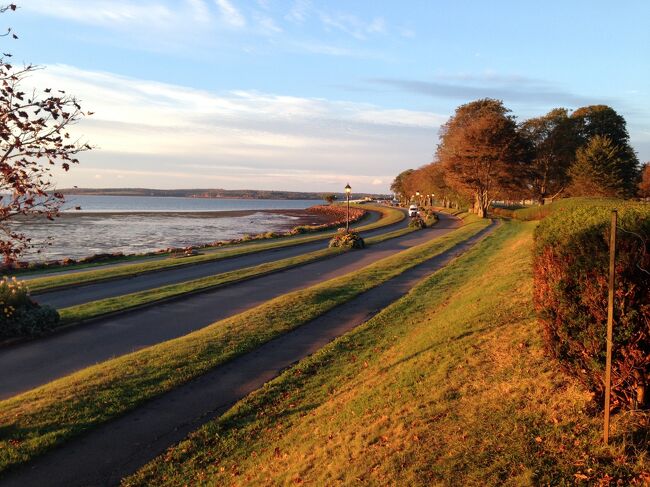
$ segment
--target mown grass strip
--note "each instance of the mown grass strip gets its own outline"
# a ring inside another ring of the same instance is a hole
[[[29,287],[32,292],[40,292],[77,285],[107,280],[177,267],[199,264],[252,253],[262,251],[297,245],[330,238],[335,232],[329,231],[312,235],[270,241],[229,247],[195,256],[180,258],[169,258],[153,260],[132,264],[126,264],[98,270],[68,273],[33,279],[29,280]],[[382,217],[376,222],[359,227],[356,231],[367,231],[387,226],[402,221],[405,217],[404,213],[394,208],[376,206],[366,208],[382,212]]]
[[[94,301],[78,305],[60,309],[59,313],[61,318],[60,326],[65,326],[109,314],[119,312],[194,293],[216,288],[287,269],[344,253],[347,249],[339,248],[327,248],[298,256],[262,264],[180,283]]]
[[[442,237],[381,260],[361,270],[277,298],[245,312],[221,321],[185,336],[166,342],[93,366],[20,395],[0,402],[0,422],[3,426],[0,442],[0,471],[25,462],[69,438],[128,411],[144,401],[170,390],[215,367],[311,320],[325,312],[394,277],[414,266],[442,253],[485,228],[491,222],[468,217],[466,225]]]
[[[293,257],[271,262],[184,282],[94,301],[61,309],[59,311],[61,318],[60,327],[96,318],[105,315],[148,305],[161,301],[236,283],[255,277],[260,277],[265,275],[341,254],[347,250],[342,248],[328,248]],[[365,239],[367,245],[377,244],[390,239],[399,237],[416,231],[412,228],[404,228]]]
[[[361,483],[369,485],[594,485],[599,484],[644,485],[649,464],[640,429],[634,434],[634,417],[622,415],[616,425],[620,440],[608,447],[601,444],[601,415],[589,413],[590,394],[560,371],[558,365],[545,356],[532,306],[531,246],[534,223],[506,223],[476,247],[414,288],[410,293],[361,326],[308,357],[161,456],[121,483],[125,487],[152,485],[344,485]]]

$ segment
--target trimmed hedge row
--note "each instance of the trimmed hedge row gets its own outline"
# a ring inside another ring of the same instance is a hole
[[[534,301],[543,328],[547,350],[573,375],[579,378],[594,394],[600,405],[604,394],[604,382],[603,378],[605,359],[611,210],[616,207],[619,212],[619,229],[617,233],[617,247],[612,384],[612,406],[622,408],[646,407],[649,403],[650,367],[650,205],[616,200],[583,200],[567,201],[539,224],[535,234],[534,275],[535,282]]]

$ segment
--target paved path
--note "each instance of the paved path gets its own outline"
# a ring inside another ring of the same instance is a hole
[[[240,256],[152,272],[110,280],[41,293],[35,293],[34,298],[41,304],[47,304],[60,309],[66,307],[106,298],[113,297],[171,284],[183,282],[273,261],[301,255],[310,252],[326,248],[328,244],[328,238],[318,241],[261,251]],[[408,225],[408,218],[400,222],[377,229],[360,233],[365,237],[383,234],[404,227]]]
[[[190,333],[222,319],[242,312],[276,297],[364,267],[371,263],[450,232],[461,224],[456,218],[441,213],[439,223],[431,228],[389,240],[360,251],[353,251],[320,261],[216,289],[143,308],[128,313],[105,318],[39,339],[0,349],[0,399],[7,398],[99,362]]]
[[[117,485],[121,478],[132,473],[206,422],[222,414],[237,401],[278,375],[287,367],[321,348],[330,341],[363,323],[382,309],[405,294],[421,280],[450,262],[453,258],[465,251],[492,230],[494,224],[477,235],[439,256],[417,266],[300,327],[264,344],[255,350],[218,367],[194,380],[150,401],[133,411],[115,420],[100,426],[39,458],[28,466],[3,479],[0,484],[10,486],[47,485],[51,487],[62,486],[106,486]]]

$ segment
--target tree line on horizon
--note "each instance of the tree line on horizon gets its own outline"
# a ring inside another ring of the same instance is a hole
[[[478,216],[485,217],[491,204],[497,201],[511,201],[534,200],[541,204],[561,196],[592,196],[630,198],[637,196],[644,198],[650,197],[650,162],[640,166],[637,156],[630,144],[625,119],[612,108],[605,105],[593,105],[579,108],[572,112],[565,108],[556,108],[541,116],[518,122],[510,110],[500,100],[485,98],[461,105],[441,128],[439,141],[433,162],[418,168],[403,171],[392,181],[391,190],[403,201],[409,201],[417,193],[431,195],[444,206],[469,206]]]

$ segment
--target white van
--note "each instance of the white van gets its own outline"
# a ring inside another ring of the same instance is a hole
[[[418,216],[418,209],[417,205],[410,205],[408,212],[409,217],[413,217]]]

